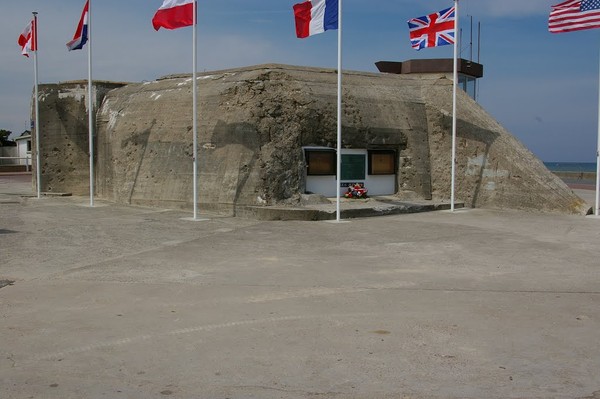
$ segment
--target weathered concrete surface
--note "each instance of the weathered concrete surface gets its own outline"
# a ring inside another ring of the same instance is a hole
[[[241,218],[215,217],[196,223],[179,220],[186,212],[115,205],[99,201],[96,208],[88,208],[86,198],[13,198],[21,189],[6,190],[0,175],[0,279],[16,282],[0,289],[0,397],[4,399],[127,398],[295,399],[306,398],[341,399],[506,399],[598,399],[600,359],[599,220],[580,217],[482,209],[456,213],[438,212],[364,219],[342,224],[322,222],[260,222]]]
[[[484,109],[461,92],[458,104],[457,185],[458,195],[468,206],[481,207],[492,207],[549,211],[559,210],[588,213],[589,209],[562,181],[553,174],[528,150],[521,143],[494,120]],[[438,155],[432,157],[432,179],[436,194],[444,198],[449,196],[449,170],[451,166],[450,159],[442,155],[451,145],[452,103],[446,85],[451,83],[445,80],[441,83],[425,88],[424,99],[428,106],[430,129],[430,142],[431,152]]]
[[[377,196],[363,200],[349,199],[341,199],[340,208],[340,219],[349,219],[415,213],[448,210],[452,207],[449,202],[445,202],[426,200],[416,200],[408,201],[400,200],[394,196]],[[311,221],[337,220],[337,205],[335,201],[328,201],[328,203],[298,205],[294,207],[288,205],[278,206],[236,206],[236,216],[262,220],[296,220]],[[455,203],[455,208],[460,209],[464,207],[464,203]]]
[[[44,84],[39,87],[40,95],[39,99],[40,123],[40,151],[42,180],[41,191],[48,192],[68,192],[78,195],[89,193],[89,136],[87,111],[88,107],[88,94],[87,81],[75,81],[56,84]],[[125,85],[125,83],[95,81],[92,93],[97,109],[101,104],[105,94],[110,90]],[[35,143],[32,147],[33,170],[36,170]],[[35,131],[31,136],[35,141]],[[35,173],[33,183],[35,184]]]
[[[257,66],[203,74],[199,79],[199,135],[200,207],[235,214],[236,207],[294,204],[305,190],[302,146],[336,146],[336,74],[333,70],[275,65]],[[157,81],[124,86],[107,94],[98,113],[97,191],[99,197],[120,203],[149,205],[190,209],[192,201],[192,83],[189,76],[172,76]],[[399,193],[413,192],[423,199],[449,200],[450,194],[450,168],[452,84],[444,75],[392,75],[357,72],[344,72],[343,148],[393,149],[397,151],[399,164],[397,187]],[[507,208],[566,213],[586,213],[589,209],[570,189],[464,93],[460,92],[457,167],[457,199],[472,207]]]

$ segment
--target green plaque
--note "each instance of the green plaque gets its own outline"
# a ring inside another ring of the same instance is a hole
[[[365,166],[366,162],[366,155],[362,154],[342,154],[341,159],[342,166],[341,167],[341,180],[364,180],[366,175],[365,176],[366,168]]]

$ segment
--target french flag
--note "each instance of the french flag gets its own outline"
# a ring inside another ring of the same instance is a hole
[[[18,39],[18,43],[22,48],[22,55],[29,57],[28,51],[37,52],[37,32],[36,19],[35,19],[29,23],[25,29],[21,34]]]
[[[69,51],[82,49],[88,40],[88,20],[89,4],[89,0],[87,0],[85,5],[76,31],[72,40],[66,44]]]
[[[158,31],[161,27],[167,29],[175,29],[194,25],[194,0],[164,0],[162,5],[153,17],[152,21],[154,29]]]
[[[338,0],[310,0],[305,2],[293,5],[296,25],[296,33],[298,38],[304,38],[330,30],[338,29]]]

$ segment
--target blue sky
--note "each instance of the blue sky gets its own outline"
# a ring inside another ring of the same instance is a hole
[[[485,68],[478,100],[483,107],[543,161],[593,162],[596,158],[597,138],[600,29],[554,35],[547,32],[547,22],[550,6],[561,0],[460,0],[463,32],[463,57],[468,58],[469,16],[482,24],[481,61]],[[337,59],[335,31],[302,40],[295,38],[292,5],[301,0],[199,0],[199,70],[212,70],[273,62],[277,63],[336,68]],[[30,101],[33,83],[33,61],[22,56],[15,41],[31,17],[31,11],[39,11],[39,71],[41,84],[87,78],[87,51],[67,52],[65,44],[73,35],[85,0],[21,0],[1,4],[0,12],[0,128],[20,132],[28,126]],[[152,16],[161,4],[162,0],[93,0],[94,43],[94,79],[138,82],[174,73],[191,72],[191,29],[155,32],[151,25]],[[452,57],[452,46],[417,51],[410,47],[406,20],[440,10],[453,4],[452,0],[344,0],[344,70],[375,71],[375,61],[401,61],[416,58],[437,58]]]

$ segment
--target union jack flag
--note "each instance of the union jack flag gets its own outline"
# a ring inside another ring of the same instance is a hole
[[[423,48],[440,46],[445,45],[453,45],[455,40],[455,7],[452,7],[426,16],[410,19],[408,22],[409,27],[411,44],[414,49],[419,50]]]

